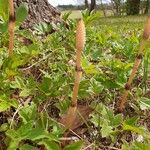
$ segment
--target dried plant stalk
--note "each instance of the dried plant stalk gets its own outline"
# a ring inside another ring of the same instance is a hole
[[[14,8],[14,4],[13,0],[9,0],[9,25],[8,29],[9,33],[9,46],[8,51],[10,58],[13,54],[14,40],[14,36],[15,22],[15,15]]]
[[[72,126],[75,120],[77,113],[77,99],[79,87],[81,76],[82,78],[82,71],[81,62],[81,58],[82,50],[84,49],[85,43],[85,27],[84,23],[82,19],[79,19],[77,23],[76,38],[76,65],[75,80],[73,90],[73,92],[71,104],[67,113],[62,119],[62,121],[61,121],[67,129],[70,129]]]
[[[120,100],[120,104],[118,110],[120,112],[122,112],[124,110],[126,101],[127,101],[128,93],[130,89],[132,82],[136,74],[136,72],[137,72],[142,60],[142,57],[145,46],[146,43],[149,38],[150,34],[150,17],[148,17],[147,22],[146,22],[143,34],[142,39],[140,43],[140,47],[137,55],[135,60],[133,68],[127,83],[126,83],[124,92]]]

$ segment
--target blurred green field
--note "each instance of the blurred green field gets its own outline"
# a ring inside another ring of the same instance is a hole
[[[68,17],[73,19],[80,18],[82,17],[81,12],[80,10],[76,10],[70,11],[72,10],[65,10],[67,11],[62,11],[61,14],[62,15],[66,13],[71,12],[71,15]]]
[[[112,16],[104,17],[103,13],[102,11],[98,11],[100,17],[94,22],[95,27],[97,24],[97,26],[101,25],[116,26],[126,26],[124,27],[130,26],[131,28],[133,27],[137,27],[142,25],[145,21],[147,17],[147,16],[142,15],[140,16],[124,16],[118,17]],[[72,10],[68,10],[60,12],[63,13],[60,15],[62,15],[66,13],[71,12],[71,16],[70,14],[69,18],[74,19],[83,17],[82,16],[81,12],[80,10],[76,10],[70,11]]]
[[[66,13],[71,12],[71,15],[68,17],[72,19],[81,18],[82,17],[81,10],[65,10],[67,11],[62,11],[61,14],[62,15]],[[98,13],[99,11],[100,17],[103,17],[103,12],[99,10]]]

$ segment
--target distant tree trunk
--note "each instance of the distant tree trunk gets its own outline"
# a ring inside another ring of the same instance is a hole
[[[140,10],[140,0],[127,0],[127,4],[126,8],[127,12],[127,15],[135,15],[139,14]]]
[[[90,7],[89,6],[88,0],[85,0],[85,7],[86,9]]]
[[[106,18],[106,13],[105,6],[103,4],[102,0],[100,0],[101,7],[104,15]]]
[[[121,4],[121,0],[113,0],[115,5],[116,13],[117,16],[121,15],[121,11],[120,8]]]
[[[148,14],[149,10],[150,2],[149,4],[150,1],[148,0],[146,0],[146,2],[144,14]]]
[[[96,7],[96,0],[91,0],[90,8],[89,12],[91,13]]]
[[[15,6],[16,7],[18,7],[21,3],[25,3],[27,4],[29,9],[29,13],[27,19],[25,21],[22,25],[22,27],[28,29],[32,30],[35,23],[36,24],[37,24],[41,22],[50,23],[57,23],[61,21],[60,17],[60,13],[56,8],[49,4],[48,0],[14,0]]]
[[[111,0],[111,5],[112,3],[113,9],[112,10],[115,16],[117,16],[121,15],[121,0]]]

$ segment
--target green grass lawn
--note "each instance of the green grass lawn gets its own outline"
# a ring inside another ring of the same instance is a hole
[[[67,13],[71,11],[71,15],[68,17],[72,19],[81,18],[82,17],[81,12],[80,10],[76,10],[70,11],[72,10],[65,10],[67,11],[63,11],[61,12],[63,16],[64,13]]]

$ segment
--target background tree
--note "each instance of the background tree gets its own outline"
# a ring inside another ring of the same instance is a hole
[[[121,0],[112,0],[112,2],[116,11],[115,15],[118,15],[116,16],[121,15]]]
[[[148,0],[146,0],[145,7],[145,9],[144,14],[148,14],[150,5],[150,1]]]
[[[89,8],[89,5],[88,0],[85,0],[85,8]]]
[[[103,0],[100,0],[100,5],[104,15],[106,18],[106,9],[104,3],[103,5]]]
[[[89,10],[89,15],[91,12],[92,11],[96,8],[96,0],[89,0],[91,1],[86,0],[82,1],[84,0],[80,1],[82,0],[77,0],[79,4],[83,4],[82,5],[84,4],[86,9],[87,7]]]
[[[140,0],[127,0],[126,11],[128,16],[129,15],[135,15],[139,14],[140,10]]]
[[[93,11],[96,7],[96,0],[91,0],[90,8],[89,12],[91,13],[91,11]]]

